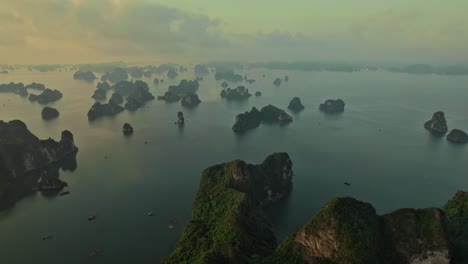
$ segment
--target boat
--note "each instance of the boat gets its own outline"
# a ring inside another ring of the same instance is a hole
[[[88,255],[90,257],[94,257],[99,255],[103,252],[102,251],[101,249],[95,249],[91,251]]]
[[[51,235],[46,235],[48,236],[43,236],[42,239],[43,241],[48,240],[54,239],[53,238],[53,236]]]
[[[147,216],[153,216],[155,214],[153,212],[149,212],[148,211]]]
[[[88,221],[92,221],[96,219],[97,218],[96,215],[91,215],[89,216],[88,217]]]

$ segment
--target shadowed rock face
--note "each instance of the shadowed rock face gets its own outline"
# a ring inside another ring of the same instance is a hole
[[[229,100],[242,100],[247,99],[252,95],[248,92],[250,91],[244,86],[238,86],[237,88],[233,89],[229,88],[225,90],[223,90],[220,94],[220,96]]]
[[[14,120],[7,123],[0,120],[0,209],[10,206],[17,200],[26,195],[32,192],[32,189],[38,182],[39,177],[38,172],[46,171],[50,172],[51,177],[58,177],[58,172],[59,168],[68,169],[73,170],[76,166],[76,154],[78,150],[74,143],[72,132],[66,130],[62,132],[61,139],[59,142],[52,139],[40,140],[29,131],[24,123],[18,120]]]
[[[153,100],[155,98],[148,90],[141,86],[137,86],[133,92],[127,97],[127,101],[125,105],[125,108],[130,111],[133,111],[144,105],[147,101]]]
[[[268,156],[261,165],[251,165],[239,160],[213,166],[203,170],[199,191],[193,205],[193,215],[176,246],[174,253],[163,261],[163,263],[251,263],[251,260],[260,259],[272,253],[276,242],[269,223],[261,210],[262,206],[279,200],[289,195],[292,185],[292,163],[287,153],[278,153]]]
[[[450,243],[444,228],[445,215],[442,210],[435,208],[427,209],[401,209],[382,217],[384,230],[383,234],[386,258],[394,263],[450,263]]]
[[[122,106],[115,104],[111,102],[107,104],[101,104],[100,102],[96,102],[91,108],[88,112],[87,117],[88,115],[88,120],[92,121],[100,117],[107,116],[113,116],[125,110]]]
[[[442,135],[446,133],[448,130],[447,123],[445,117],[444,112],[440,111],[433,113],[432,119],[424,123],[424,127],[430,131],[434,134],[438,135]]]
[[[262,120],[261,114],[259,110],[257,108],[253,107],[250,112],[246,112],[242,114],[237,115],[236,117],[236,121],[232,128],[234,132],[236,132],[241,133],[246,131],[257,127],[261,124]]]
[[[114,92],[109,100],[109,104],[110,103],[118,105],[122,104],[124,101],[123,97],[118,93],[116,92]]]
[[[106,82],[98,82],[97,86],[95,87],[98,89],[107,91],[111,89],[111,86]]]
[[[36,101],[41,104],[47,104],[61,99],[63,96],[61,92],[57,90],[45,89],[42,93],[38,95],[30,94],[29,97],[29,101],[33,102],[37,102]]]
[[[271,123],[288,124],[286,123],[292,122],[292,117],[290,116],[283,110],[271,105],[269,105],[262,108],[261,111],[254,107],[252,109],[250,112],[246,112],[242,114],[237,115],[235,123],[232,128],[234,132],[241,133],[254,128],[258,127],[262,122]]]
[[[93,96],[92,94],[92,98],[99,101],[103,101],[106,100],[107,96],[106,90],[101,89],[97,89],[96,91],[95,89]]]
[[[299,112],[303,110],[304,108],[299,97],[294,97],[290,102],[288,106],[288,110],[289,109],[294,112]]]
[[[59,116],[59,111],[57,109],[49,107],[45,106],[41,112],[41,115],[44,120],[48,120],[56,118]]]
[[[325,103],[320,104],[319,109],[322,111],[330,113],[336,113],[343,112],[344,110],[345,104],[343,100],[339,99],[333,100],[334,99],[329,99],[324,102]]]
[[[272,105],[264,106],[261,110],[262,119],[264,122],[277,123],[283,124],[288,123],[293,121],[292,117],[288,115],[285,111],[276,107]]]
[[[460,144],[464,144],[468,142],[468,135],[464,131],[457,129],[453,129],[447,136],[447,140],[448,140],[454,143]]]

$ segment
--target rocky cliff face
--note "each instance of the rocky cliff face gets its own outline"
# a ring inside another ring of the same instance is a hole
[[[278,200],[288,195],[291,191],[292,163],[287,153],[277,153],[269,156],[261,165],[251,165],[239,160],[210,167],[203,172],[201,183],[193,207],[193,215],[179,241],[173,254],[165,259],[163,263],[247,263],[259,261],[273,252],[276,242],[268,222],[262,212],[261,206]]]
[[[46,140],[40,140],[29,131],[24,123],[18,120],[7,122],[0,121],[0,209],[7,204],[14,203],[15,200],[28,193],[31,192],[32,187],[36,184],[39,177],[35,172],[51,169],[56,171],[57,175],[59,167],[65,167],[65,169],[73,169],[76,164],[75,156],[78,150],[74,143],[72,132],[66,130],[62,132],[60,141],[58,142],[50,138]]]
[[[460,234],[460,230],[468,228],[468,222],[463,222],[462,227],[458,226],[451,231],[448,227],[451,225],[446,216],[447,211],[438,208],[418,209],[402,209],[383,216],[378,216],[370,204],[361,202],[351,198],[335,198],[324,206],[300,231],[290,237],[278,247],[270,262],[275,263],[378,263],[388,264],[392,263],[399,264],[464,263],[461,258],[453,254],[456,239],[450,239],[451,234]],[[462,242],[459,252],[463,252],[468,249],[467,244]],[[468,210],[463,215],[463,220],[468,218]],[[468,202],[468,197],[464,197],[464,203]],[[467,239],[466,234],[459,241]]]
[[[331,99],[327,99],[324,103],[320,104],[319,109],[321,111],[329,113],[339,113],[344,111],[345,104],[343,100],[341,99],[337,99],[335,100]]]
[[[236,121],[232,128],[234,132],[238,133],[242,133],[248,130],[258,127],[262,122],[269,123],[277,123],[281,125],[287,124],[293,121],[292,117],[288,115],[285,111],[276,107],[272,105],[264,106],[260,111],[257,108],[253,107],[252,110],[238,115],[236,117]]]
[[[424,127],[430,131],[434,134],[438,135],[442,135],[446,133],[448,130],[447,123],[446,121],[444,112],[440,111],[433,113],[432,119],[424,123]]]
[[[319,210],[304,227],[277,246],[269,224],[262,212],[262,206],[284,198],[290,193],[292,186],[292,163],[287,154],[278,153],[269,156],[261,165],[251,165],[239,160],[210,167],[203,172],[200,188],[193,206],[193,215],[171,255],[165,259],[163,263],[262,263],[359,264],[367,263],[378,264],[433,264],[468,263],[468,193],[459,191],[442,209],[435,208],[419,209],[401,209],[385,215],[379,216],[370,204],[351,198],[334,198]]]

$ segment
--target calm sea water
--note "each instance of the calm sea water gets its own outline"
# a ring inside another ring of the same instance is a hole
[[[192,202],[198,188],[201,170],[211,165],[235,159],[240,159],[259,164],[270,152],[285,151],[291,155],[295,172],[293,193],[286,201],[267,209],[279,238],[298,230],[327,200],[337,196],[351,196],[372,203],[380,214],[404,207],[440,207],[459,189],[468,190],[468,146],[454,146],[442,138],[433,138],[422,126],[437,109],[445,111],[449,127],[468,130],[468,77],[424,76],[378,72],[344,73],[322,73],[257,70],[249,71],[249,77],[258,81],[248,87],[252,92],[261,91],[263,96],[243,102],[226,102],[219,97],[220,86],[211,75],[204,78],[198,91],[203,104],[192,110],[184,110],[179,103],[170,104],[155,100],[133,113],[124,112],[113,118],[103,118],[90,123],[85,115],[94,102],[91,97],[96,85],[72,79],[72,72],[38,72],[20,71],[0,76],[0,82],[39,82],[63,92],[64,98],[49,105],[60,110],[60,118],[45,122],[39,117],[42,106],[12,94],[0,94],[0,120],[22,119],[34,134],[41,138],[59,138],[61,130],[68,129],[74,133],[76,145],[80,148],[77,158],[78,168],[73,172],[61,172],[61,178],[69,183],[70,195],[52,198],[36,194],[20,200],[10,209],[0,212],[0,262],[5,263],[157,263],[164,256],[170,253],[190,215]],[[259,108],[271,103],[284,109],[293,96],[299,96],[306,107],[289,126],[262,125],[242,136],[235,135],[231,129],[236,115],[255,106]],[[329,116],[318,111],[319,103],[328,98],[342,98],[346,103],[345,114]],[[163,94],[170,82],[166,79],[165,83],[155,87],[150,79],[146,79],[154,95]],[[176,112],[183,110],[188,121],[184,128],[175,127]],[[123,137],[121,129],[125,122],[131,123],[136,131],[131,137]],[[272,85],[273,79],[289,74],[290,81],[277,88]],[[102,249],[102,255],[90,258],[86,255],[95,248]],[[96,221],[88,222],[87,215],[97,213]],[[42,242],[41,237],[50,234],[55,237],[51,240]],[[168,229],[169,222],[177,219],[175,229]],[[172,81],[176,84],[182,78],[192,78],[191,73]],[[352,182],[352,187],[343,186],[344,181]],[[155,216],[146,216],[151,210]]]

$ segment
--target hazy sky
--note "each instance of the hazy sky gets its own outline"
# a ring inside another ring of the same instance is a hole
[[[243,0],[2,0],[0,11],[0,63],[80,63],[122,60],[147,62],[229,60],[350,60],[430,61],[468,61],[468,0]]]

